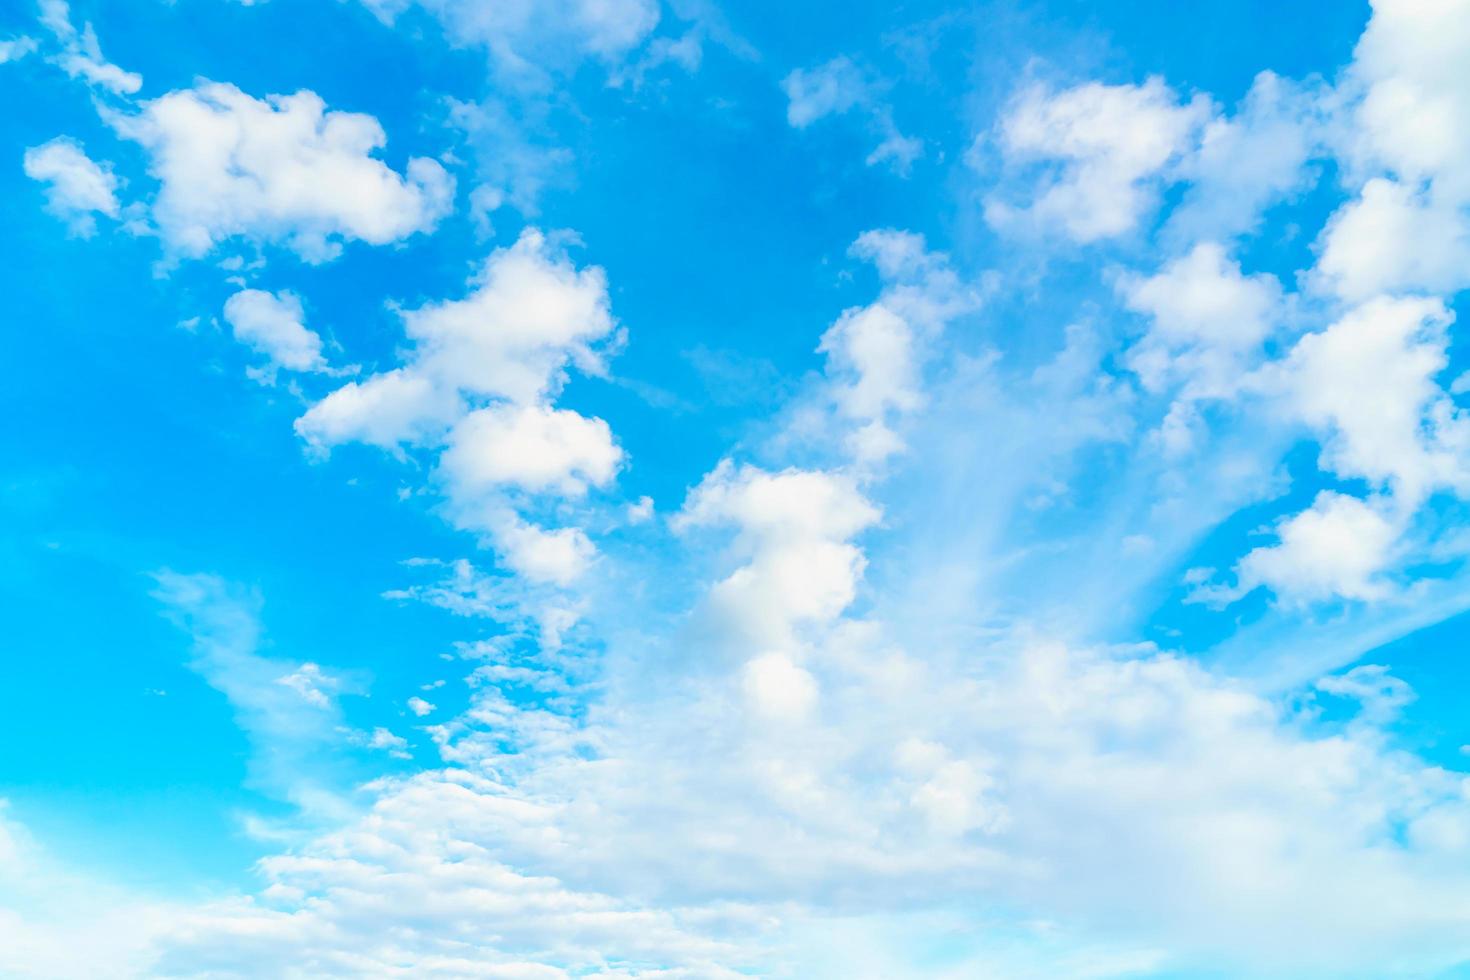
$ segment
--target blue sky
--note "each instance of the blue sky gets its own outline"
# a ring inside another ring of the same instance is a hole
[[[1470,7],[1460,0],[1299,3],[718,4],[712,0],[75,0],[19,0],[0,11],[0,192],[10,373],[0,447],[0,624],[6,670],[0,732],[0,974],[21,976],[954,977],[1455,977],[1470,967],[1470,727],[1466,714],[1470,359],[1459,337],[1470,270]]]

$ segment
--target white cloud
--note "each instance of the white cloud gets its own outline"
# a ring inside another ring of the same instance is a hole
[[[1470,66],[1464,55],[1470,48],[1470,24],[1462,4],[1453,0],[1375,0],[1372,17],[1355,50],[1348,81],[1363,92],[1351,135],[1361,163],[1382,165],[1410,183],[1432,182],[1436,191],[1448,201],[1470,204]]]
[[[1277,528],[1279,544],[1250,551],[1237,566],[1240,595],[1262,584],[1287,601],[1318,601],[1335,598],[1369,601],[1385,598],[1393,590],[1382,574],[1392,564],[1399,530],[1379,505],[1331,491],[1320,492],[1310,508],[1281,522]]]
[[[1322,154],[1327,128],[1327,96],[1315,87],[1300,85],[1266,70],[1259,74],[1234,116],[1212,118],[1201,130],[1198,148],[1180,162],[1179,177],[1187,182],[1180,205],[1168,217],[1167,230],[1178,240],[1186,242],[1204,239],[1222,240],[1256,230],[1266,208],[1306,188],[1313,174],[1309,161]]]
[[[924,142],[918,138],[906,136],[893,127],[891,122],[881,123],[885,133],[881,141],[864,160],[867,166],[886,164],[899,176],[908,176],[914,163],[924,156]]]
[[[20,36],[0,41],[0,64],[18,60],[37,50],[37,42],[32,38],[25,36]]]
[[[436,438],[463,408],[458,392],[438,386],[431,377],[406,369],[396,369],[374,375],[360,382],[348,382],[314,405],[294,423],[296,432],[317,450],[349,442],[361,442],[390,449],[402,442],[416,443]]]
[[[1211,115],[1210,101],[1202,97],[1183,104],[1159,78],[1152,78],[1142,85],[1105,85],[1093,82],[1056,92],[1035,85],[1020,93],[1002,120],[995,138],[1010,165],[1045,164],[1051,167],[1037,179],[1024,204],[1016,205],[995,194],[986,199],[986,218],[997,229],[1010,230],[1033,226],[1059,229],[1076,242],[1085,243],[1128,234],[1156,204],[1159,179],[1197,144],[1199,129]]]
[[[221,901],[186,916],[166,937],[158,971],[172,976],[214,973],[248,961],[252,972],[296,976],[304,963],[317,976],[384,975],[410,968],[416,975],[450,977],[479,976],[519,980],[564,980],[572,976],[623,977],[657,975],[676,980],[734,980],[742,975],[724,964],[741,956],[736,945],[703,935],[720,927],[717,915],[650,908],[565,884],[551,877],[522,874],[497,858],[507,818],[528,827],[547,820],[553,810],[515,798],[491,780],[461,771],[424,775],[392,786],[361,819],[317,840],[298,853],[269,856],[259,867],[268,884],[266,901]],[[668,971],[645,972],[641,965],[653,963]]]
[[[413,346],[405,366],[345,385],[316,404],[296,423],[298,434],[322,448],[355,440],[388,447],[400,442],[432,442],[442,439],[454,422],[467,413],[466,397],[500,398],[523,405],[537,404],[556,395],[564,381],[568,364],[575,362],[585,370],[601,371],[601,362],[590,345],[611,333],[614,323],[609,310],[605,277],[598,267],[578,270],[537,232],[529,231],[512,246],[494,251],[475,280],[475,288],[466,299],[432,304],[402,313],[405,331]]]
[[[817,683],[810,673],[794,663],[787,654],[779,652],[770,652],[753,657],[743,668],[743,680],[745,692],[756,709],[762,716],[774,722],[802,720],[810,715],[819,695]]]
[[[318,402],[296,421],[297,432],[317,451],[354,440],[391,448],[407,443],[440,449],[435,475],[448,499],[447,515],[458,527],[488,532],[506,565],[536,582],[569,585],[581,575],[596,554],[589,537],[579,528],[546,529],[521,519],[509,493],[577,498],[612,481],[624,457],[605,421],[552,406],[572,363],[591,373],[603,372],[601,357],[592,346],[614,332],[604,273],[597,267],[579,269],[533,229],[489,257],[466,299],[431,304],[401,314],[411,346],[403,366],[343,386]]]
[[[440,458],[438,472],[447,483],[451,499],[472,499],[493,488],[507,485],[531,492],[554,490],[565,496],[582,496],[590,486],[606,486],[614,477],[624,454],[613,442],[610,427],[600,419],[585,417],[569,410],[533,405],[496,405],[467,414],[448,435],[447,446]]]
[[[1377,177],[1365,183],[1358,198],[1342,206],[1331,218],[1322,234],[1316,273],[1335,294],[1349,301],[1360,301],[1381,293],[1407,291],[1455,292],[1470,282],[1470,226],[1458,209],[1392,180]]]
[[[629,504],[625,511],[625,518],[629,524],[640,524],[648,521],[653,517],[655,509],[653,498],[645,495],[640,497],[637,501]]]
[[[87,238],[95,233],[95,214],[117,219],[122,211],[116,195],[118,181],[109,166],[105,167],[92,161],[79,143],[68,137],[58,137],[48,142],[26,150],[23,160],[24,173],[32,179],[46,184],[47,210],[68,223],[74,233]]]
[[[138,92],[143,84],[141,76],[109,62],[103,57],[96,35],[89,22],[79,32],[71,21],[69,5],[65,0],[40,0],[41,23],[60,41],[62,49],[55,61],[70,77],[82,79],[90,85],[104,89],[114,95],[125,96]]]
[[[409,698],[406,703],[411,712],[418,717],[424,717],[432,713],[436,710],[436,706],[422,698],[415,696]]]
[[[852,478],[835,473],[791,469],[775,473],[724,461],[693,489],[673,524],[678,530],[731,523],[738,528],[737,551],[750,559],[711,590],[713,606],[725,617],[732,635],[749,637],[756,645],[785,646],[791,642],[794,628],[802,623],[828,623],[852,602],[865,564],[861,551],[846,540],[879,521],[880,514],[861,494]]]
[[[1280,376],[1302,418],[1325,434],[1321,465],[1342,477],[1363,478],[1392,490],[1400,505],[1412,508],[1428,493],[1443,486],[1464,491],[1470,484],[1465,462],[1470,435],[1466,420],[1434,378],[1447,366],[1447,329],[1453,317],[1439,300],[1419,298],[1376,298],[1353,309],[1323,331],[1303,336],[1286,360]]]
[[[1211,388],[1227,385],[1232,379],[1223,371],[1210,373],[1209,357],[1233,355],[1258,348],[1273,327],[1272,318],[1280,301],[1280,285],[1267,273],[1247,277],[1219,244],[1198,243],[1190,253],[1167,264],[1157,275],[1146,279],[1126,278],[1120,285],[1127,307],[1151,318],[1150,331],[1131,356],[1146,384],[1156,388],[1166,379],[1152,372],[1160,367],[1188,376],[1207,373],[1199,382]],[[1171,359],[1163,365],[1145,363],[1154,350]]]
[[[526,403],[553,397],[564,383],[569,362],[596,374],[602,365],[590,345],[608,336],[613,329],[605,275],[599,267],[577,268],[537,231],[526,231],[511,247],[497,249],[485,264],[472,293],[464,299],[433,304],[403,313],[405,332],[414,343],[414,365],[442,385],[453,386],[467,393]]]
[[[862,73],[852,61],[845,57],[839,57],[814,68],[793,70],[782,81],[782,88],[788,98],[787,119],[791,126],[800,129],[826,117],[846,113],[868,99],[868,85]]]
[[[320,337],[305,326],[302,303],[297,295],[285,291],[275,294],[255,289],[245,289],[232,295],[225,303],[224,316],[231,326],[236,340],[267,356],[272,365],[294,371],[323,371],[327,369]]]
[[[335,258],[347,240],[383,245],[431,230],[453,206],[454,181],[436,160],[411,158],[404,177],[372,155],[387,142],[382,126],[371,116],[327,109],[321,97],[308,91],[256,100],[232,85],[201,81],[194,89],[176,91],[141,104],[137,113],[108,113],[109,121],[120,134],[143,145],[150,154],[149,170],[161,185],[152,207],[153,220],[172,253],[196,258],[233,237],[283,244],[314,264]]]
[[[825,118],[843,115],[856,109],[861,110],[868,127],[881,141],[865,159],[866,165],[887,164],[894,173],[907,177],[914,162],[923,157],[924,145],[921,140],[903,135],[894,124],[892,108],[879,98],[879,85],[873,81],[849,58],[840,56],[813,68],[792,70],[782,81],[781,86],[788,99],[787,122],[795,129],[804,129]]]
[[[1126,363],[1148,391],[1178,390],[1157,434],[1166,453],[1174,457],[1194,449],[1200,422],[1194,403],[1203,399],[1230,399],[1248,380],[1248,373],[1263,358],[1262,345],[1272,331],[1282,303],[1280,284],[1266,273],[1245,277],[1238,266],[1217,243],[1204,242],[1148,278],[1124,277],[1116,285],[1129,309],[1149,317],[1150,325],[1145,335],[1128,349]]]
[[[585,573],[596,556],[596,549],[583,530],[573,527],[549,530],[523,521],[508,513],[492,517],[487,523],[504,562],[513,571],[533,582],[569,586]]]
[[[921,235],[888,229],[866,231],[855,241],[850,253],[875,264],[885,285],[875,303],[846,310],[823,335],[818,350],[826,355],[830,394],[841,416],[858,424],[847,436],[847,445],[861,464],[878,463],[903,449],[903,441],[889,426],[922,406],[918,376],[935,340],[950,321],[978,307],[980,295],[957,278],[944,254],[929,252]]]
[[[378,725],[369,732],[352,732],[352,742],[370,750],[386,752],[392,758],[408,760],[412,758],[407,740]]]

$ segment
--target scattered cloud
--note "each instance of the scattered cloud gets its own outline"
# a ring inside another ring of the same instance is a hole
[[[26,149],[23,161],[24,172],[30,178],[46,185],[47,210],[68,224],[73,233],[83,237],[91,237],[96,231],[96,214],[117,220],[121,213],[121,206],[117,197],[118,180],[109,166],[99,165],[88,157],[80,143],[67,137],[59,137],[44,144]]]
[[[272,293],[256,289],[245,289],[234,294],[225,302],[224,317],[232,328],[235,338],[268,358],[271,367],[301,372],[318,372],[327,370],[327,362],[323,356],[321,338],[304,324],[305,315],[300,298],[291,292]]]

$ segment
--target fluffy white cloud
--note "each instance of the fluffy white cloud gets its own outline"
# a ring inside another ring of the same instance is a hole
[[[1391,489],[1401,505],[1412,508],[1430,491],[1444,486],[1464,492],[1470,485],[1466,451],[1470,446],[1470,427],[1435,379],[1447,364],[1447,330],[1453,317],[1439,300],[1419,298],[1377,298],[1358,306],[1323,331],[1303,336],[1286,360],[1281,376],[1302,418],[1325,433],[1321,465],[1340,476],[1365,479]]]
[[[439,463],[439,472],[448,485],[451,498],[474,497],[491,488],[510,485],[531,492],[553,489],[566,496],[581,496],[591,486],[603,486],[612,480],[622,459],[622,451],[614,444],[609,426],[600,419],[585,417],[570,410],[534,405],[496,405],[467,414],[451,432]]]
[[[462,409],[463,403],[455,389],[439,386],[431,377],[406,369],[396,369],[374,375],[361,382],[348,382],[314,405],[294,423],[297,433],[313,447],[321,449],[349,442],[361,442],[390,449],[403,442],[421,442],[437,437]]]
[[[1149,330],[1127,350],[1126,361],[1148,391],[1174,391],[1173,400],[1156,434],[1165,453],[1176,457],[1193,449],[1202,424],[1195,403],[1205,399],[1229,399],[1249,380],[1249,372],[1262,359],[1262,345],[1273,329],[1282,304],[1280,284],[1266,273],[1245,277],[1238,266],[1217,243],[1204,242],[1168,264],[1151,278],[1124,277],[1116,284],[1128,309],[1149,317]]]
[[[445,386],[451,386],[470,394],[527,403],[554,397],[564,382],[566,367],[573,362],[584,371],[599,373],[603,368],[591,345],[607,337],[613,330],[605,273],[596,266],[578,269],[537,231],[526,231],[511,247],[498,249],[488,258],[469,295],[464,299],[433,304],[403,313],[405,332],[414,343],[413,367]]]
[[[1453,292],[1470,283],[1464,269],[1470,255],[1470,74],[1465,53],[1470,50],[1470,31],[1463,3],[1419,0],[1377,0],[1344,82],[1344,94],[1357,97],[1352,118],[1343,127],[1349,177],[1367,178],[1359,198],[1343,207],[1324,232],[1319,273],[1329,286],[1348,299],[1363,299],[1379,291],[1422,290]]]
[[[120,216],[121,208],[116,195],[118,181],[109,168],[91,161],[79,143],[67,137],[59,137],[44,144],[26,149],[23,160],[24,173],[32,179],[46,184],[47,210],[68,223],[74,233],[87,238],[95,232],[95,215],[100,214],[114,219]]]
[[[511,247],[498,249],[489,257],[466,299],[433,304],[402,313],[406,334],[413,343],[406,365],[339,388],[311,408],[296,424],[298,433],[314,445],[324,448],[354,440],[388,447],[400,442],[437,442],[468,409],[466,397],[505,399],[523,405],[542,403],[558,392],[573,361],[585,370],[601,371],[601,363],[591,345],[613,332],[605,276],[599,268],[577,269],[538,233],[529,230]]]
[[[225,320],[231,325],[236,340],[267,356],[272,365],[294,371],[326,371],[327,364],[322,354],[322,339],[304,325],[304,311],[299,297],[289,292],[276,294],[256,289],[246,289],[231,295],[224,307]]]
[[[1470,23],[1463,3],[1453,0],[1375,0],[1371,19],[1356,48],[1349,78],[1363,93],[1352,134],[1361,163],[1385,166],[1410,183],[1432,182],[1437,192],[1453,202],[1470,203],[1470,65],[1464,54],[1470,50]]]
[[[1202,97],[1182,104],[1172,90],[1156,77],[1141,85],[1105,85],[1093,82],[1056,92],[1035,85],[1020,94],[1002,120],[995,138],[1010,165],[1049,164],[1052,168],[1037,180],[1026,203],[1018,206],[995,194],[986,199],[986,219],[1001,231],[1030,226],[1059,229],[1074,241],[1085,243],[1129,233],[1156,204],[1158,179],[1197,144],[1199,129],[1211,115],[1210,101]]]
[[[1335,294],[1349,301],[1360,301],[1385,292],[1413,291],[1454,292],[1470,282],[1470,225],[1458,208],[1392,180],[1377,177],[1364,185],[1357,199],[1346,204],[1335,213],[1322,234],[1317,273]]]
[[[1267,273],[1247,277],[1219,244],[1202,242],[1186,255],[1168,263],[1158,274],[1146,279],[1126,278],[1119,283],[1127,308],[1150,317],[1150,327],[1144,338],[1129,352],[1129,363],[1148,388],[1158,389],[1176,380],[1186,380],[1194,397],[1227,395],[1242,373],[1244,355],[1258,349],[1271,330],[1280,301],[1280,285]]]
[[[1326,490],[1318,495],[1310,508],[1281,522],[1277,528],[1279,544],[1255,549],[1244,557],[1237,568],[1240,595],[1262,584],[1287,601],[1311,601],[1335,598],[1377,600],[1390,594],[1391,586],[1381,575],[1393,563],[1393,549],[1399,532],[1393,521],[1382,513],[1383,506]]]
[[[141,104],[136,113],[110,112],[108,119],[120,134],[143,145],[150,154],[149,170],[161,185],[152,207],[153,218],[171,251],[197,258],[233,236],[284,244],[312,263],[335,258],[346,240],[386,245],[429,230],[453,207],[454,181],[438,162],[425,158],[410,158],[404,177],[372,155],[387,142],[383,129],[371,115],[328,110],[320,97],[309,91],[257,100],[229,84],[202,82],[192,89],[176,91]]]
[[[841,474],[793,469],[772,473],[725,460],[694,489],[673,524],[679,530],[708,525],[733,524],[738,530],[737,550],[750,559],[712,589],[711,600],[726,618],[733,635],[749,637],[757,645],[782,646],[791,643],[795,626],[830,622],[852,602],[865,564],[861,551],[846,540],[877,522],[880,514],[857,488],[854,480]]]
[[[769,720],[779,723],[785,720],[802,720],[810,715],[819,695],[817,683],[810,673],[794,663],[788,655],[775,651],[755,656],[743,667],[743,679],[745,692],[759,713]]]
[[[408,699],[406,703],[411,712],[418,717],[424,717],[430,714],[436,710],[436,706],[422,698],[415,696]]]
[[[579,528],[571,527],[548,530],[509,515],[498,515],[488,522],[495,542],[506,565],[513,571],[534,583],[548,583],[564,587],[572,584],[587,571],[596,555],[596,549],[584,531]]]

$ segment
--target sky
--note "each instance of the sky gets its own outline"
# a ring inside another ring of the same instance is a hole
[[[705,0],[11,0],[0,6],[0,278],[8,369],[0,405],[0,975],[12,977],[872,978],[1470,978],[1470,353],[1459,339],[1470,281],[1470,0],[785,3]]]

